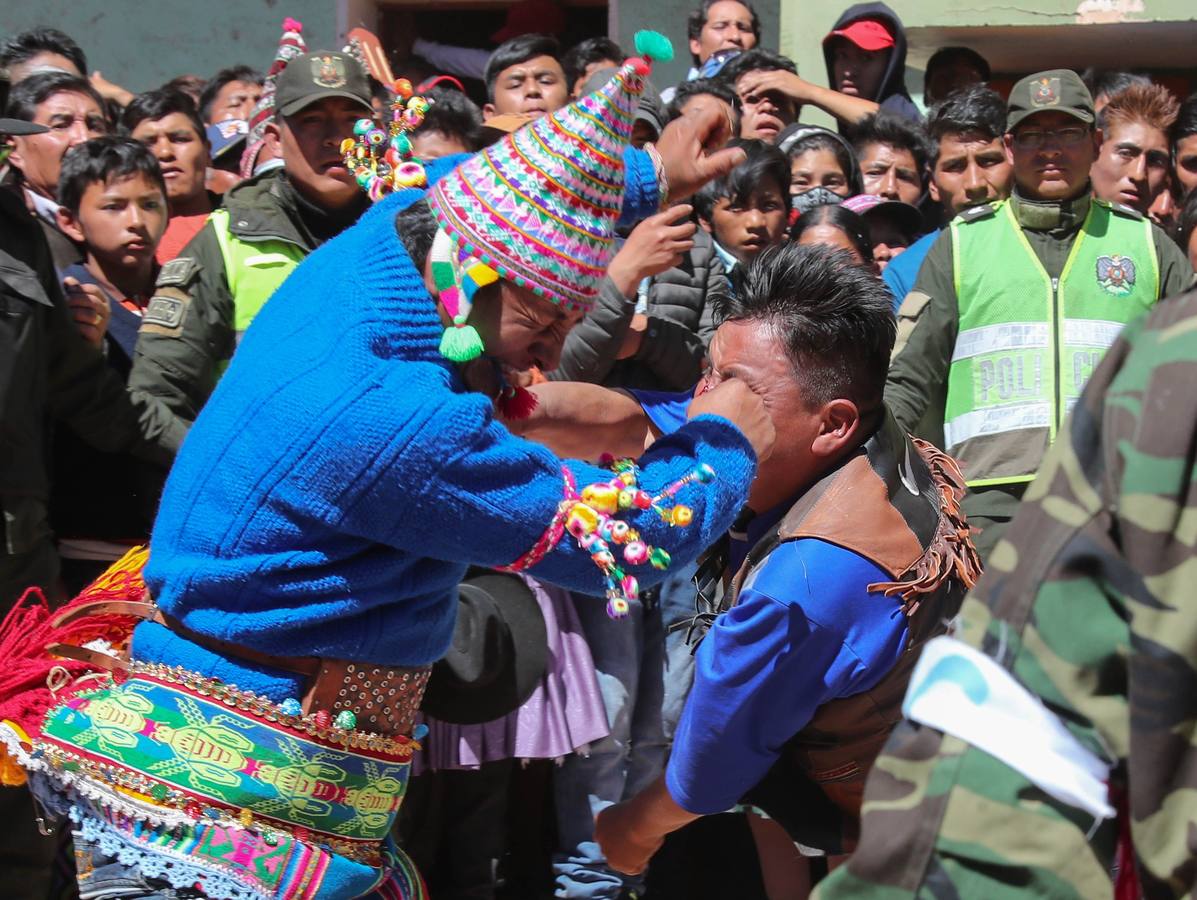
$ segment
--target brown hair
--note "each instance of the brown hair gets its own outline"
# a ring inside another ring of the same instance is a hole
[[[1099,116],[1099,126],[1104,129],[1120,124],[1138,121],[1167,134],[1176,120],[1179,109],[1179,102],[1164,86],[1155,84],[1134,84],[1113,95]]]

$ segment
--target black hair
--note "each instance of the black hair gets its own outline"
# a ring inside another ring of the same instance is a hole
[[[862,193],[862,181],[858,162],[853,151],[848,144],[829,131],[821,129],[794,141],[786,150],[787,161],[792,162],[799,155],[814,150],[828,150],[834,155],[844,174],[853,194]]]
[[[698,40],[704,27],[708,20],[710,8],[721,0],[702,0],[699,6],[690,13],[687,20],[687,34],[688,40]],[[749,10],[751,21],[751,27],[756,41],[759,45],[761,32],[759,15],[751,3],[746,0],[734,0]],[[692,60],[696,65],[698,61],[697,55],[692,53]]]
[[[502,71],[510,67],[540,56],[549,56],[560,63],[561,57],[560,44],[554,36],[543,34],[526,34],[511,39],[500,45],[490,56],[485,67],[484,78],[488,101],[493,102],[495,82]],[[573,86],[566,84],[567,93]]]
[[[716,204],[721,199],[727,198],[733,202],[744,202],[765,181],[773,178],[781,192],[787,213],[790,207],[789,185],[790,181],[789,163],[784,154],[776,147],[759,140],[737,138],[728,142],[728,147],[742,147],[747,154],[746,159],[726,175],[706,184],[692,200],[697,216],[710,222]]]
[[[933,167],[938,158],[939,143],[946,136],[976,132],[984,135],[989,141],[1000,137],[1006,132],[1006,103],[996,91],[984,85],[974,84],[953,91],[939,104],[930,111],[927,126],[930,139],[931,158],[930,163]]]
[[[194,74],[185,74],[176,77],[162,86],[164,88],[171,88],[179,90],[191,97],[198,108],[198,101],[206,84],[206,80],[201,76]]]
[[[400,240],[417,270],[423,272],[438,226],[437,220],[426,199],[421,199],[398,213],[395,219],[395,228]]]
[[[482,125],[482,115],[480,110],[467,96],[457,89],[447,86],[438,85],[424,92],[423,96],[431,102],[419,130],[427,132],[439,132],[448,136],[460,138],[467,148],[474,151],[481,146],[479,131]]]
[[[0,67],[5,68],[24,62],[42,52],[53,52],[70,59],[81,75],[87,76],[89,70],[84,52],[70,36],[54,28],[42,26],[19,33],[0,44]]]
[[[220,70],[208,81],[200,95],[199,106],[199,111],[202,121],[207,122],[213,104],[219,91],[229,83],[237,81],[262,86],[264,82],[264,76],[256,70],[246,65],[237,65]]]
[[[673,97],[665,108],[665,119],[667,123],[679,117],[686,104],[692,97],[703,94],[708,94],[729,104],[733,111],[732,134],[738,134],[742,105],[738,96],[732,87],[716,78],[701,78],[682,82],[677,85]]]
[[[63,157],[57,192],[58,203],[74,214],[78,212],[82,196],[90,185],[97,182],[106,183],[112,178],[140,174],[145,175],[159,186],[165,197],[166,187],[159,163],[147,147],[137,141],[125,136],[107,135],[89,140],[70,149]]]
[[[187,117],[202,143],[208,144],[207,129],[200,118],[196,105],[190,96],[177,88],[163,87],[136,96],[125,109],[121,118],[121,127],[126,134],[130,134],[143,121],[160,119],[173,113],[182,113]]]
[[[39,105],[55,94],[66,92],[83,94],[92,98],[107,119],[106,109],[103,99],[86,78],[63,72],[53,71],[32,75],[11,87],[6,116],[24,121],[33,121]]]
[[[1082,80],[1090,92],[1091,96],[1094,101],[1100,96],[1104,95],[1108,98],[1133,85],[1149,85],[1153,83],[1151,78],[1147,75],[1123,71],[1111,70],[1101,70],[1091,66],[1083,72],[1081,76]]]
[[[883,110],[868,116],[852,127],[849,135],[859,160],[863,155],[863,149],[869,145],[881,143],[911,152],[921,177],[925,182],[932,149],[926,130],[921,126],[903,117]]]
[[[873,243],[867,222],[862,216],[839,204],[827,203],[812,208],[800,215],[790,233],[790,239],[796,243],[804,231],[819,225],[827,225],[837,228],[847,236],[866,264],[872,264],[873,258],[872,247]]]
[[[1197,92],[1187,98],[1181,103],[1177,117],[1172,130],[1172,142],[1174,143],[1184,138],[1197,134]]]
[[[1190,192],[1183,204],[1177,227],[1176,238],[1182,252],[1187,256],[1189,243],[1194,232],[1197,228],[1197,189]]]
[[[924,93],[927,89],[933,72],[937,67],[944,67],[959,63],[971,66],[981,74],[982,80],[988,82],[991,77],[991,71],[989,63],[982,55],[968,47],[958,46],[947,46],[939,49],[931,56],[926,65],[924,76]]]
[[[776,53],[760,48],[753,48],[737,55],[728,61],[716,77],[734,89],[737,79],[745,73],[759,70],[766,71],[784,70],[796,74],[797,70],[796,64],[788,58]]]
[[[876,408],[881,401],[896,331],[891,295],[883,282],[845,252],[818,245],[801,246],[791,243],[767,249],[751,262],[738,292],[721,303],[722,321],[757,321],[769,324],[783,346],[812,408],[838,398],[853,400],[863,414]]]
[[[596,36],[584,40],[573,46],[559,58],[566,78],[567,86],[572,94],[574,84],[591,64],[604,60],[612,60],[617,67],[627,56],[616,42],[605,36]]]

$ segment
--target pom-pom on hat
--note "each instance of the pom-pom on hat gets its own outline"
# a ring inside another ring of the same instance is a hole
[[[599,283],[613,254],[615,225],[620,212],[624,190],[623,152],[630,139],[639,97],[654,60],[669,60],[673,54],[668,39],[654,32],[638,32],[635,41],[640,57],[629,58],[604,87],[509,134],[465,162],[431,189],[428,199],[444,237],[434,243],[432,257],[439,295],[459,334],[447,334],[441,353],[460,362],[482,353],[481,339],[465,323],[482,264],[501,277],[565,308],[589,310],[594,304]]]

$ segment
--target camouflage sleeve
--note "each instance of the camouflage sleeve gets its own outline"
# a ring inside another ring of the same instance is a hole
[[[989,569],[963,607],[958,637],[992,657],[1053,712],[1087,748],[1110,763],[1112,800],[1126,795],[1143,896],[1150,898],[1184,897],[1193,890],[1197,826],[1197,755],[1188,736],[1197,684],[1197,619],[1188,608],[1195,565],[1197,491],[1192,472],[1197,444],[1197,392],[1187,389],[1197,358],[1197,293],[1162,303],[1151,316],[1127,328],[1096,371],[1061,438],[1049,452],[1018,516],[990,559]],[[908,722],[896,729],[868,779],[860,848],[821,888],[817,897],[1109,897],[1118,827],[1116,820],[1095,821],[1080,810],[1054,800],[998,760],[952,736]]]
[[[928,251],[913,289],[902,302],[898,311],[898,333],[885,390],[885,401],[902,428],[939,446],[943,445],[942,428],[948,370],[957,333],[958,307],[953,278],[951,231],[945,230]]]
[[[235,345],[232,298],[229,292],[218,242],[209,222],[176,258],[162,267],[153,296],[143,316],[128,384],[135,397],[148,396],[158,401],[150,408],[190,425],[214,389],[223,364],[231,358]]]

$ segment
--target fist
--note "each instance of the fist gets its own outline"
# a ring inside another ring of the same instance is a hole
[[[742,379],[728,378],[712,389],[701,392],[692,400],[688,410],[688,417],[693,418],[703,414],[718,415],[732,422],[741,431],[752,446],[759,461],[765,459],[771,451],[776,437],[774,425],[761,397],[750,389]]]

